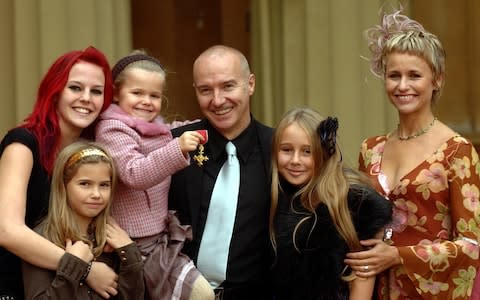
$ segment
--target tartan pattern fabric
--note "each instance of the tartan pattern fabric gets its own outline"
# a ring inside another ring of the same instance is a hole
[[[190,158],[184,156],[180,149],[177,138],[173,139],[170,131],[154,135],[143,134],[131,126],[132,118],[128,125],[121,119],[115,118],[117,114],[112,114],[109,109],[102,114],[101,119],[97,127],[96,136],[97,142],[105,146],[114,159],[118,172],[118,180],[112,207],[112,214],[115,219],[133,238],[150,236],[160,233],[165,229],[168,210],[168,193],[172,174],[190,164]],[[166,126],[158,117],[154,122],[159,122],[159,126]],[[135,120],[132,122],[146,122],[139,120]]]

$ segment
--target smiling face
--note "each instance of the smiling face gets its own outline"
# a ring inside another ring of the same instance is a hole
[[[295,122],[286,127],[280,137],[277,156],[277,164],[280,175],[291,184],[297,186],[301,186],[307,183],[312,178],[314,169],[314,159],[312,153],[312,145],[308,135],[304,129]]]
[[[434,82],[433,74],[430,67],[424,59],[418,56],[407,53],[402,53],[394,52],[389,54],[386,59],[385,85],[385,89],[390,100],[400,114],[408,114],[427,111],[431,110],[432,96],[434,90],[441,86],[440,78],[437,82]]]
[[[93,218],[100,214],[107,205],[110,200],[112,191],[112,186],[111,177],[112,177],[110,164],[103,162],[98,162],[94,163],[86,163],[79,166],[75,174],[66,185],[67,199],[69,205],[74,212],[80,227],[85,232]]]
[[[82,130],[92,124],[98,116],[104,102],[104,93],[105,79],[103,71],[99,66],[85,62],[78,62],[72,67],[66,84],[59,96],[57,107],[59,122],[62,133],[79,136]]]
[[[164,75],[158,72],[145,70],[138,68],[131,68],[124,71],[125,75],[124,79],[115,92],[114,101],[127,113],[133,117],[139,119],[149,122],[153,121],[159,114],[161,109],[163,90],[165,79]]]
[[[225,137],[231,140],[240,134],[250,124],[250,96],[253,94],[255,85],[255,76],[248,71],[248,65],[242,61],[238,54],[228,51],[224,51],[200,56],[195,63],[193,75],[194,79],[194,86],[200,109],[203,114],[218,131]]]

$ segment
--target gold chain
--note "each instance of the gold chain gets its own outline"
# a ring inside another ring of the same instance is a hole
[[[398,133],[398,126],[400,125],[397,125],[397,136],[399,140],[404,141],[416,138],[428,132],[432,127],[437,119],[435,116],[431,123],[426,126],[425,128],[414,134],[406,136],[400,136]]]

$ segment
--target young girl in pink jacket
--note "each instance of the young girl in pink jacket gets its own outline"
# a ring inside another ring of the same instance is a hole
[[[149,299],[213,299],[214,294],[208,283],[195,267],[190,258],[180,252],[186,239],[191,239],[191,227],[180,225],[174,213],[168,210],[168,192],[172,174],[190,164],[189,152],[196,149],[199,144],[205,141],[201,134],[195,131],[186,132],[178,138],[173,139],[169,129],[186,124],[179,121],[169,125],[159,116],[162,105],[166,74],[164,69],[158,60],[141,51],[135,51],[119,60],[112,70],[114,85],[114,99],[112,104],[101,116],[96,131],[96,140],[107,148],[117,165],[119,182],[112,208],[112,214],[121,227],[125,229],[137,244],[144,258],[144,275]]]

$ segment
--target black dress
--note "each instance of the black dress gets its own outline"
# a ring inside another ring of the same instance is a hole
[[[41,166],[39,150],[37,140],[33,134],[28,130],[23,128],[14,128],[7,133],[1,142],[0,147],[0,155],[2,155],[6,147],[13,143],[21,143],[27,147],[32,151],[33,159],[33,168],[29,180],[27,190],[25,223],[28,227],[32,228],[47,214],[50,189],[50,178],[46,170]],[[23,299],[23,285],[21,269],[21,259],[4,248],[0,247],[0,296],[13,296],[17,299]]]
[[[316,208],[317,219],[301,205],[300,201],[297,197],[290,203],[291,198],[298,189],[282,181],[282,188],[286,193],[279,195],[277,211],[275,216],[274,223],[277,247],[277,255],[273,265],[273,283],[276,300],[293,300],[297,299],[306,300],[324,300],[348,299],[349,295],[348,284],[341,279],[341,274],[345,266],[343,260],[349,251],[347,244],[340,235],[334,225],[327,208],[323,203]],[[392,210],[391,203],[374,190],[358,186],[352,186],[348,194],[348,203],[357,233],[361,240],[371,238],[378,232],[390,221]],[[299,221],[307,216],[311,217],[299,225]],[[296,227],[295,242],[294,246],[293,234]]]

